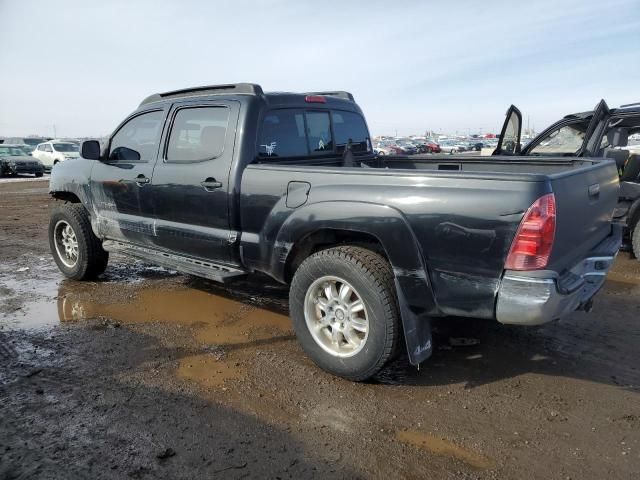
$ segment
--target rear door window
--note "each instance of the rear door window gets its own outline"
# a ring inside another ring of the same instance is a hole
[[[353,153],[362,152],[366,152],[371,151],[369,135],[365,122],[362,116],[354,112],[338,111],[333,111],[333,124],[335,136],[335,142],[339,152],[343,151],[345,146],[351,141]]]
[[[208,160],[219,157],[223,153],[229,120],[229,108],[225,106],[213,106],[208,107],[180,108],[175,115],[168,143],[166,157],[166,162],[194,162]]]

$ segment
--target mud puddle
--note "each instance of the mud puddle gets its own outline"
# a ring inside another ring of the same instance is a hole
[[[0,296],[3,300],[0,312],[0,329],[47,329],[59,324],[68,324],[95,321],[93,326],[143,328],[160,338],[172,337],[173,329],[181,329],[188,340],[180,347],[192,353],[179,359],[174,373],[178,378],[194,382],[207,389],[219,387],[228,381],[246,375],[246,357],[257,346],[294,339],[288,315],[263,308],[258,301],[245,302],[226,297],[208,284],[175,276],[170,272],[145,272],[157,277],[150,280],[141,278],[135,281],[125,283],[120,280],[123,272],[114,272],[116,281],[86,282],[81,283],[70,281],[4,280],[0,292]],[[186,280],[200,288],[178,283]]]
[[[92,319],[106,319],[119,325],[150,324],[165,324],[189,328],[193,335],[196,350],[204,352],[181,358],[176,373],[179,378],[195,382],[206,388],[218,387],[228,381],[245,375],[246,370],[242,363],[249,351],[264,342],[270,343],[292,339],[292,332],[289,318],[285,315],[208,292],[182,286],[169,290],[165,286],[140,288],[123,285],[120,294],[130,300],[111,304],[108,299],[99,300],[90,295],[61,289],[57,304],[60,322],[71,322]]]
[[[124,302],[112,303],[107,300],[97,300],[90,295],[79,293],[62,288],[58,297],[58,316],[61,322],[65,322],[105,317],[124,324],[147,323],[157,322],[183,325],[193,328],[197,341],[204,345],[234,346],[239,349],[244,343],[274,337],[274,332],[287,335],[290,331],[290,320],[284,315],[207,292],[185,287],[178,287],[172,290],[166,290],[162,288],[139,288],[122,285],[120,294],[130,300]]]

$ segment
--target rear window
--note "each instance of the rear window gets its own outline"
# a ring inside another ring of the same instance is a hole
[[[353,153],[362,152],[366,152],[370,151],[370,141],[365,122],[361,115],[352,112],[338,111],[333,111],[333,122],[336,144],[339,151],[343,151],[345,146],[351,141]]]
[[[371,152],[370,141],[363,117],[357,113],[342,111],[290,109],[280,109],[268,112],[264,118],[258,144],[258,155],[263,158],[305,157],[314,156],[329,156],[343,153],[346,146],[350,143],[353,153]]]
[[[305,130],[304,112],[302,110],[288,109],[270,111],[264,119],[258,149],[259,155],[265,157],[287,157],[308,156],[308,151]]]

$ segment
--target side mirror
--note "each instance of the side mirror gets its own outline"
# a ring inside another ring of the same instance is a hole
[[[83,141],[81,147],[81,157],[90,160],[100,160],[100,143],[96,140]]]

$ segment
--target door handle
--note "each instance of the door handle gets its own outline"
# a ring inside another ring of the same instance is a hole
[[[213,178],[209,177],[211,178],[208,178],[204,181],[200,183],[203,188],[207,191],[212,191],[214,190],[222,187],[222,183],[217,181]]]
[[[135,180],[138,185],[140,186],[150,183],[150,179],[142,174],[141,174],[137,176]]]

